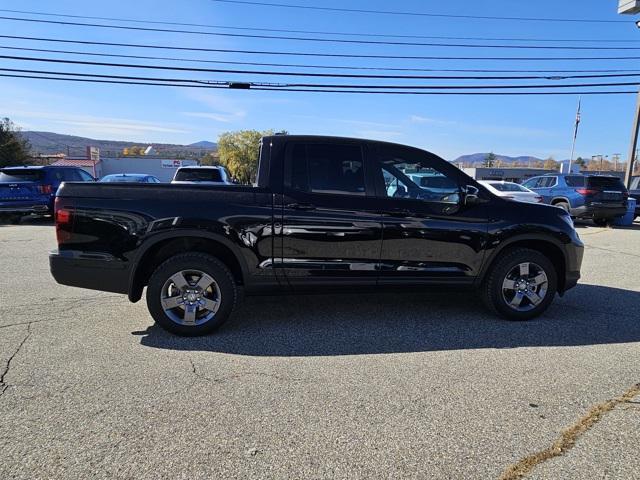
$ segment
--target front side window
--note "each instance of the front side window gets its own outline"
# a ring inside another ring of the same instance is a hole
[[[442,171],[425,156],[410,150],[405,151],[389,147],[382,147],[379,153],[379,163],[384,184],[383,195],[389,198],[419,200],[426,203],[435,213],[444,214],[451,214],[459,209],[461,197],[459,185],[457,179]]]
[[[296,190],[311,193],[364,196],[366,194],[363,157],[360,146],[328,144],[295,144],[291,150],[285,163],[285,184]]]
[[[556,185],[556,177],[551,176],[553,177],[545,177],[541,178],[540,184],[538,188],[550,188]]]

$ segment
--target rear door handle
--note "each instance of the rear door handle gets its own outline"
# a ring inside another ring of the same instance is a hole
[[[302,210],[306,211],[315,210],[316,207],[314,205],[307,203],[290,203],[292,204],[287,204],[286,207],[289,208],[297,210]]]

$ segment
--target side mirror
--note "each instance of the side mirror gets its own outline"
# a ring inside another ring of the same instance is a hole
[[[471,185],[467,185],[462,188],[463,200],[464,205],[473,205],[479,203],[479,189],[476,187]]]

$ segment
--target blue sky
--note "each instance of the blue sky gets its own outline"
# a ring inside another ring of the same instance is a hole
[[[502,154],[569,157],[577,96],[502,97],[361,95],[190,89],[186,88],[95,84],[0,78],[0,116],[8,116],[23,128],[109,139],[149,142],[190,143],[204,139],[214,141],[221,132],[240,129],[285,129],[292,133],[328,134],[383,139],[419,146],[449,159],[468,153],[491,151]],[[41,12],[231,26],[388,34],[572,39],[585,38],[600,46],[603,39],[631,40],[626,46],[640,46],[640,31],[633,24],[634,18],[616,15],[616,0],[550,1],[523,2],[508,0],[442,2],[433,0],[393,2],[378,0],[327,0],[319,3],[309,0],[284,0],[280,3],[492,16],[565,17],[624,20],[628,23],[587,24],[495,21],[340,13],[219,3],[206,0],[165,1],[161,0],[112,0],[108,2],[24,0],[0,3],[0,7]],[[39,24],[0,20],[0,34],[195,47],[403,55],[531,55],[565,56],[568,52],[531,51],[422,47],[319,44],[284,40],[250,39]],[[483,61],[437,61],[264,57],[236,54],[178,52],[183,59],[229,60],[387,67],[521,69],[640,69],[640,61],[565,61],[561,62]],[[582,120],[576,155],[621,153],[626,156],[635,99],[634,95],[582,97]],[[51,64],[0,59],[3,68],[20,68],[74,72],[226,80],[297,81],[293,79],[212,73],[181,73]],[[65,45],[0,38],[0,46],[70,49],[90,52],[151,55],[148,50],[130,48]],[[78,56],[0,50],[0,54],[85,59]],[[88,60],[141,63],[146,61],[93,58]],[[160,61],[147,62],[202,67],[207,65]],[[152,55],[176,56],[176,52],[156,51]],[[602,51],[592,56],[634,52]],[[41,17],[0,12],[4,16]],[[333,81],[329,79],[304,79],[310,82]],[[576,51],[576,56],[594,53]]]

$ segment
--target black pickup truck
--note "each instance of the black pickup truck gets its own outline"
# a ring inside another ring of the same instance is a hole
[[[554,297],[577,284],[584,249],[568,213],[557,207],[513,202],[495,196],[450,163],[426,151],[402,145],[358,139],[287,135],[262,138],[256,186],[64,183],[57,192],[55,210],[58,249],[50,254],[51,273],[60,284],[126,294],[133,303],[141,298],[145,285],[148,309],[157,323],[180,336],[208,334],[228,318],[241,292],[248,294],[314,292],[331,290],[357,292],[364,287],[407,290],[441,285],[474,288],[492,311],[510,320],[527,320],[544,312]]]

